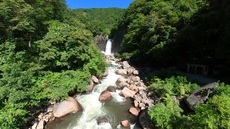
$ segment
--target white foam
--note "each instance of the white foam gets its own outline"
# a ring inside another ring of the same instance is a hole
[[[124,102],[127,100],[125,98],[119,95],[121,91],[120,90],[116,90],[116,92],[111,92],[113,99],[115,102],[121,102],[119,103]]]
[[[134,129],[135,125],[136,124],[131,124],[130,127],[130,129]],[[119,124],[117,127],[117,129],[124,129],[121,127],[123,126]]]

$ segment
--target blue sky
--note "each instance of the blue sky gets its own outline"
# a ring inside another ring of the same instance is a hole
[[[66,0],[66,2],[69,8],[73,9],[80,8],[107,8],[111,7],[126,8],[130,5],[129,4],[133,2],[135,0]]]

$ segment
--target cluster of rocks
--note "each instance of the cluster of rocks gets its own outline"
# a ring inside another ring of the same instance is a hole
[[[116,80],[117,87],[113,86],[110,86],[100,94],[99,101],[104,102],[108,102],[112,100],[113,98],[111,92],[116,92],[116,88],[120,90],[120,94],[122,97],[129,98],[133,99],[134,104],[133,105],[129,110],[130,113],[135,116],[139,116],[140,111],[143,110],[144,110],[150,106],[152,106],[154,105],[154,101],[148,97],[147,92],[147,87],[138,75],[139,75],[139,71],[134,68],[135,67],[130,66],[128,62],[126,61],[122,61],[124,62],[116,62],[119,63],[123,66],[116,70],[116,74],[121,75],[123,75]],[[121,125],[126,128],[130,126],[130,122],[128,120],[124,120],[120,122]]]
[[[82,108],[78,101],[74,98],[72,97],[68,97],[67,99],[59,103],[51,102],[51,106],[48,107],[45,113],[40,113],[37,118],[37,123],[36,121],[30,129],[43,129],[45,128],[45,124],[52,121],[56,118],[59,118],[64,116],[70,113],[75,112],[82,111]]]
[[[147,92],[147,87],[143,82],[138,75],[140,73],[135,68],[130,66],[127,61],[123,61],[125,62],[122,62],[123,66],[123,68],[117,70],[116,73],[124,76],[126,78],[118,78],[117,83],[118,87],[123,90],[121,90],[121,95],[127,98],[130,97],[134,99],[134,104],[135,108],[137,108],[141,110],[143,110],[150,106],[151,106],[154,104],[153,100],[148,97]]]
[[[154,101],[148,97],[147,92],[147,88],[145,84],[143,82],[138,75],[139,75],[139,71],[134,68],[135,67],[130,66],[128,62],[126,61],[120,62],[120,60],[115,58],[111,59],[110,57],[105,57],[108,62],[112,60],[122,65],[123,66],[116,70],[116,74],[122,75],[122,77],[119,77],[116,82],[117,86],[108,86],[108,88],[100,94],[99,99],[100,102],[107,102],[112,101],[113,98],[111,92],[116,92],[117,89],[120,90],[120,95],[123,97],[128,98],[132,98],[134,103],[133,106],[129,110],[130,113],[135,116],[140,116],[141,111],[146,109],[150,106],[154,105]],[[75,112],[81,111],[83,110],[81,105],[80,104],[76,99],[72,97],[68,97],[65,101],[58,103],[51,102],[51,106],[46,109],[46,112],[40,113],[37,118],[36,121],[30,129],[43,129],[45,128],[45,124],[52,121],[56,118],[59,118],[64,116],[70,113]],[[99,84],[100,80],[96,77],[92,75],[91,81],[86,91],[86,93],[90,93],[93,89],[95,84]],[[98,126],[99,124],[108,122],[108,118],[105,116],[101,117],[100,116],[97,120]],[[129,120],[124,120],[119,123],[125,128],[127,128],[131,125]],[[104,77],[108,75],[108,69],[107,67],[104,74],[99,77],[100,78]]]

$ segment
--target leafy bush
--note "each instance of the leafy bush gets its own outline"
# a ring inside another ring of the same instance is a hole
[[[191,1],[183,0],[137,0],[131,4],[125,12],[124,18],[120,20],[117,29],[118,30],[125,27],[126,31],[122,40],[122,45],[124,49],[123,53],[132,53],[137,50],[137,53],[130,55],[133,57],[136,57],[131,59],[137,60],[141,62],[145,61],[146,63],[155,64],[153,65],[160,64],[160,65],[171,62],[175,63],[176,56],[174,56],[176,52],[171,50],[173,45],[173,48],[179,35],[186,25],[190,22],[190,18],[197,12],[206,4],[204,0]]]
[[[175,128],[181,129],[188,128],[188,127],[192,129],[202,129],[206,128],[211,129],[226,129],[230,128],[230,108],[229,110],[230,102],[230,98],[229,93],[230,89],[229,85],[225,85],[224,83],[218,83],[218,86],[206,103],[196,105],[195,112],[194,114],[190,114],[186,116],[180,114],[182,111],[179,107],[166,92],[165,96],[167,97],[163,97],[164,102],[160,103],[159,103],[152,107],[150,107],[148,113],[153,121],[155,122],[157,127],[170,129]]]
[[[65,99],[69,92],[76,91],[81,92],[85,91],[89,82],[89,79],[91,75],[89,72],[85,71],[77,70],[78,71],[68,70],[70,71],[65,71],[60,73],[58,72],[50,72],[52,71],[45,72],[39,76],[35,86],[33,89],[34,92],[37,92],[35,97],[34,99],[49,99],[58,100]]]
[[[162,68],[153,73],[153,75],[149,77],[151,78],[155,76],[157,76],[159,78],[163,79],[168,78],[172,76],[185,76],[185,74],[179,71],[174,67],[171,67],[167,68]]]
[[[190,93],[198,88],[198,85],[194,83],[189,82],[187,78],[188,77],[182,76],[177,76],[175,77],[173,76],[169,78],[164,78],[166,79],[162,80],[159,78],[155,77],[151,82],[149,88],[148,86],[148,90],[154,91],[159,97],[162,97],[166,95],[167,94],[171,95],[175,95],[179,97],[182,96],[188,96],[189,94]]]
[[[172,126],[174,122],[175,121],[179,118],[180,118],[182,110],[179,106],[170,96],[171,95],[166,94],[166,97],[164,97],[164,103],[159,103],[154,106],[149,108],[148,113],[153,121],[155,122],[157,127],[168,129],[173,129],[173,126]]]
[[[123,13],[125,9],[117,8],[94,8],[90,9],[78,9],[71,11],[74,13],[74,17],[76,17],[82,22],[86,25],[86,29],[90,30],[93,34],[94,36],[98,35],[102,33],[107,35],[110,34],[111,29],[117,24],[118,20],[120,20],[122,17]]]
[[[66,16],[67,9],[64,0],[52,0],[48,1],[36,0],[32,2],[23,0],[17,1],[9,0],[0,1],[0,19],[4,19],[0,21],[0,105],[0,128],[7,129],[12,129],[27,128],[36,114],[38,109],[43,108],[48,105],[48,99],[59,101],[74,93],[81,93],[85,91],[89,83],[91,75],[98,75],[103,73],[107,65],[101,53],[93,43],[93,35],[89,30],[85,29],[83,24],[78,21],[75,17],[71,17]]]
[[[201,129],[205,128],[214,129],[226,129],[230,128],[230,97],[226,95],[222,94],[223,95],[215,95],[205,104],[200,104],[196,106],[195,113],[197,114],[191,115],[191,117],[193,121],[191,125],[191,127]]]

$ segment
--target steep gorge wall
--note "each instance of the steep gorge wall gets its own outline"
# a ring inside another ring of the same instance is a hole
[[[108,37],[109,36],[105,34],[101,34],[99,35],[98,35],[95,37],[94,42],[98,47],[101,51],[105,51],[105,48]]]

